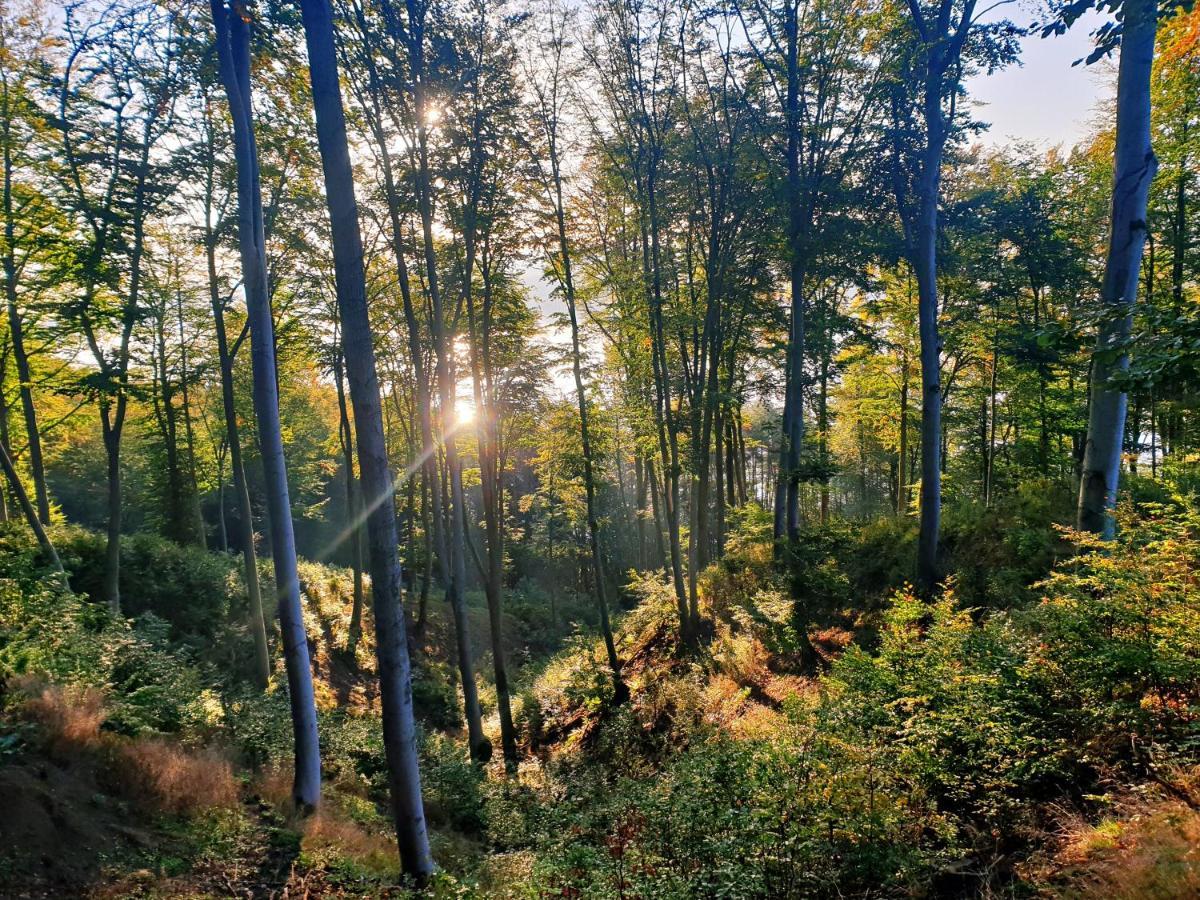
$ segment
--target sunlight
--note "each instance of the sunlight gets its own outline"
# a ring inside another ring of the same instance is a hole
[[[473,423],[476,415],[476,409],[472,400],[460,400],[456,401],[454,419],[457,428],[463,428]]]

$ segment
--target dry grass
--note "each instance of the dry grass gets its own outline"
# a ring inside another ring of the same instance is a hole
[[[713,651],[713,658],[721,673],[731,679],[739,685],[761,691],[763,687],[771,678],[771,673],[769,668],[770,654],[762,642],[754,635],[747,633],[734,634],[726,633],[716,644]]]
[[[1114,804],[1111,814],[1098,822],[1090,822],[1075,814],[1062,819],[1056,850],[1027,874],[1032,881],[1044,884],[1043,894],[1048,897],[1096,900],[1171,900],[1200,897],[1200,810],[1149,785],[1144,790],[1128,793]]]
[[[122,745],[117,750],[119,776],[126,791],[145,807],[178,815],[192,815],[214,808],[230,808],[238,802],[237,786],[230,761],[215,750],[191,751],[174,742],[158,738],[141,738]]]
[[[718,727],[727,728],[747,711],[748,707],[755,705],[749,699],[747,690],[733,678],[722,674],[717,674],[710,677],[703,688],[701,701],[704,712],[704,719],[709,723]]]
[[[292,798],[293,774],[292,769],[279,766],[272,766],[261,771],[255,782],[255,788],[259,796],[267,803],[283,814],[289,815],[295,810]]]
[[[94,688],[70,686],[48,685],[30,680],[25,680],[15,685],[16,689],[29,697],[22,706],[23,713],[45,730],[48,746],[52,753],[59,756],[97,747],[101,740],[101,727],[106,717],[103,694]]]
[[[351,861],[358,867],[379,876],[394,876],[399,874],[399,859],[395,841],[381,834],[370,831],[345,817],[328,802],[324,807],[304,821],[301,846],[304,851],[319,857],[334,855]]]

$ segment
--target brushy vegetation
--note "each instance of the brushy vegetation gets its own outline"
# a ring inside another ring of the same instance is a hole
[[[753,507],[741,515],[722,562],[706,571],[700,590],[709,633],[701,654],[679,652],[671,589],[652,575],[634,579],[617,637],[633,699],[614,707],[601,644],[584,630],[544,663],[527,666],[514,710],[527,760],[514,779],[466,760],[445,661],[427,659],[418,682],[426,808],[442,873],[430,891],[448,896],[695,897],[793,897],[1012,893],[1104,884],[1133,897],[1135,884],[1170,897],[1199,877],[1187,851],[1200,789],[1200,515],[1183,499],[1146,498],[1121,508],[1119,541],[1111,545],[1050,524],[1005,531],[1012,522],[1030,523],[1035,494],[997,512],[965,511],[948,529],[954,547],[1004,534],[987,562],[1018,586],[1008,600],[971,588],[973,561],[931,602],[904,586],[883,594],[887,568],[911,551],[897,526],[816,531],[782,569],[773,563],[768,519]],[[237,625],[237,575],[205,556],[193,573],[177,547],[150,540],[131,542],[131,559],[146,560],[163,578],[134,619],[112,619],[104,607],[49,580],[29,542],[6,531],[0,592],[0,662],[5,676],[5,753],[18,759],[36,744],[56,759],[99,758],[117,774],[103,784],[165,822],[234,821],[240,847],[267,827],[278,852],[329,888],[369,894],[398,877],[386,807],[386,768],[375,709],[366,690],[345,703],[346,680],[359,689],[370,677],[340,651],[350,594],[346,573],[309,564],[304,570],[320,685],[322,746],[329,799],[320,817],[302,822],[288,810],[290,726],[281,679],[266,695],[252,692],[219,664],[222,640],[245,645]],[[215,631],[191,628],[170,609],[194,596],[217,611]],[[88,535],[64,531],[73,578],[86,585]],[[193,833],[174,866],[182,872],[204,871],[205,842]],[[123,568],[136,583],[140,561]]]

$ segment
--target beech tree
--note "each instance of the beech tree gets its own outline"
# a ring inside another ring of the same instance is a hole
[[[548,266],[567,309],[571,340],[571,367],[579,416],[588,535],[596,604],[614,689],[614,702],[621,703],[628,697],[628,689],[623,680],[610,617],[607,595],[607,579],[601,546],[594,453],[589,418],[589,402],[583,378],[583,360],[571,241],[567,225],[568,216],[563,165],[567,133],[566,112],[570,98],[571,59],[567,31],[572,19],[567,10],[555,2],[545,7],[545,30],[527,65],[527,84],[533,98],[532,117],[538,139],[530,143],[550,220],[545,246]]]
[[[372,332],[368,314],[362,244],[338,74],[330,0],[303,0],[302,8],[318,135],[328,204],[345,364],[353,407],[363,494],[379,671],[384,743],[402,867],[422,884],[434,872],[424,814],[412,704],[411,671],[405,620],[401,603],[402,580],[397,551],[398,543],[392,479],[385,440]]]
[[[1115,506],[1125,434],[1128,395],[1112,382],[1130,369],[1127,345],[1132,329],[1146,238],[1148,197],[1158,164],[1151,146],[1151,84],[1160,0],[1101,1],[1096,7],[1120,13],[1120,25],[1109,23],[1100,30],[1098,47],[1089,59],[1093,61],[1119,45],[1112,200],[1096,344],[1092,357],[1087,434],[1082,465],[1076,526],[1111,538],[1115,531],[1110,509]],[[1066,7],[1047,31],[1062,31],[1093,3],[1087,2]],[[1169,10],[1180,4],[1170,0],[1163,5]]]
[[[183,74],[183,22],[176,11],[138,2],[115,4],[97,17],[81,3],[66,8],[67,57],[57,84],[57,109],[54,123],[60,135],[63,161],[60,178],[63,201],[78,230],[72,249],[80,275],[78,293],[59,308],[82,338],[96,368],[82,385],[97,401],[107,461],[107,543],[103,595],[113,613],[120,613],[120,553],[123,511],[121,446],[132,388],[130,367],[133,332],[143,314],[142,295],[148,224],[170,194],[179,173],[172,170],[161,146],[172,130]]]
[[[292,717],[295,762],[292,798],[301,811],[311,812],[319,805],[321,787],[320,754],[310,658],[302,611],[291,507],[281,431],[275,352],[274,324],[269,301],[268,272],[257,150],[253,126],[250,55],[250,19],[240,8],[224,6],[223,0],[211,0],[219,65],[233,123],[238,190],[238,232],[251,342],[254,400],[265,479],[273,563]]]
[[[917,557],[917,580],[922,589],[930,592],[940,576],[938,554],[942,498],[942,341],[939,325],[938,268],[939,211],[943,159],[947,143],[962,125],[958,120],[964,73],[978,64],[990,71],[1015,59],[1015,27],[1005,21],[980,22],[975,0],[937,0],[931,3],[909,0],[906,24],[911,30],[911,43],[902,46],[893,64],[898,68],[890,84],[890,98],[893,187],[903,231],[904,253],[916,276],[919,298],[918,314],[921,340],[921,450],[920,533]]]

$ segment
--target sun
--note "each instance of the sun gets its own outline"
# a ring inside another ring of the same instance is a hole
[[[456,404],[454,413],[455,423],[457,427],[464,427],[473,423],[476,415],[476,410],[473,402],[459,400]]]

